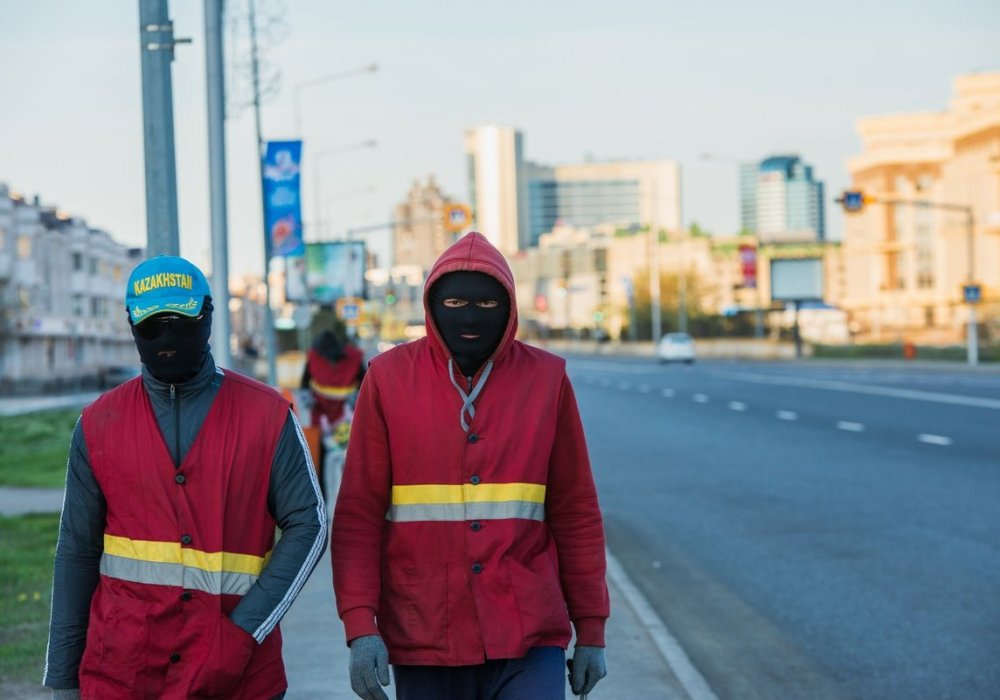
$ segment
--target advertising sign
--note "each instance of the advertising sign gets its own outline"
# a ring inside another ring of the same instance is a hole
[[[286,285],[285,296],[288,301],[297,302],[305,302],[309,300],[308,291],[306,284],[306,264],[304,255],[288,256],[285,260],[286,272],[285,277]]]
[[[770,270],[771,298],[775,301],[793,302],[810,301],[823,301],[823,258],[784,258],[786,259],[771,259]]]
[[[757,284],[757,252],[755,246],[744,244],[740,244],[739,251],[743,281],[743,286],[749,288],[756,288]]]
[[[332,303],[344,297],[353,297],[366,298],[365,281],[365,245],[363,241],[335,241],[337,242],[310,243],[305,245],[306,274],[306,283],[311,300],[318,303]]]
[[[262,166],[265,219],[265,234],[270,257],[289,256],[300,256],[304,254],[304,244],[302,230],[300,184],[301,178],[300,169],[302,141],[271,141],[266,143],[266,149]]]

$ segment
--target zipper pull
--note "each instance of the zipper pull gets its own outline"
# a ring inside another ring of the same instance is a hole
[[[176,396],[176,392],[175,385],[171,384],[169,390],[170,394],[170,398],[172,402],[175,400]]]
[[[466,376],[467,382],[467,387],[469,392],[471,392],[473,387],[473,377],[471,376]]]

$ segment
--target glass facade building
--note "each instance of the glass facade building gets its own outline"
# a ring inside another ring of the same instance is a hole
[[[824,184],[814,178],[812,166],[807,165],[797,156],[774,156],[755,164],[743,164],[740,169],[741,225],[743,229],[758,235],[764,240],[792,236],[799,238],[805,236],[815,240],[825,240]]]
[[[577,227],[587,227],[610,222],[639,223],[641,219],[640,204],[640,182],[634,179],[621,180],[568,181],[548,180],[533,180],[528,183],[530,221],[530,245],[535,246],[542,234],[551,231],[557,223]]]

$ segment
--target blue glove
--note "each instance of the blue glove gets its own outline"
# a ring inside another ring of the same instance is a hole
[[[600,647],[576,645],[573,658],[569,664],[569,679],[571,690],[574,695],[586,695],[593,690],[598,681],[606,676],[607,672],[604,648]]]
[[[380,635],[365,635],[352,640],[350,644],[350,676],[352,689],[362,700],[389,700],[380,686],[389,686],[388,651]]]

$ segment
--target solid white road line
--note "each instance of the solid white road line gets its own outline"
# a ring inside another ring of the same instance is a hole
[[[920,442],[937,445],[948,446],[952,444],[952,439],[946,436],[930,434],[920,434],[917,438]]]
[[[745,403],[737,401],[730,401],[727,407],[734,411],[745,411],[747,407]]]
[[[864,424],[850,421],[837,421],[836,427],[841,430],[852,432],[863,432],[865,428]]]
[[[693,401],[704,404],[709,402],[709,398],[707,395],[698,393],[700,394],[694,394]]]
[[[616,558],[608,550],[607,555],[607,576],[620,592],[627,603],[645,627],[656,648],[692,700],[719,700],[704,678],[691,662],[683,649],[644,596],[632,582]]]
[[[794,421],[798,419],[798,414],[793,411],[783,410],[779,410],[776,414],[777,418],[781,420]]]

